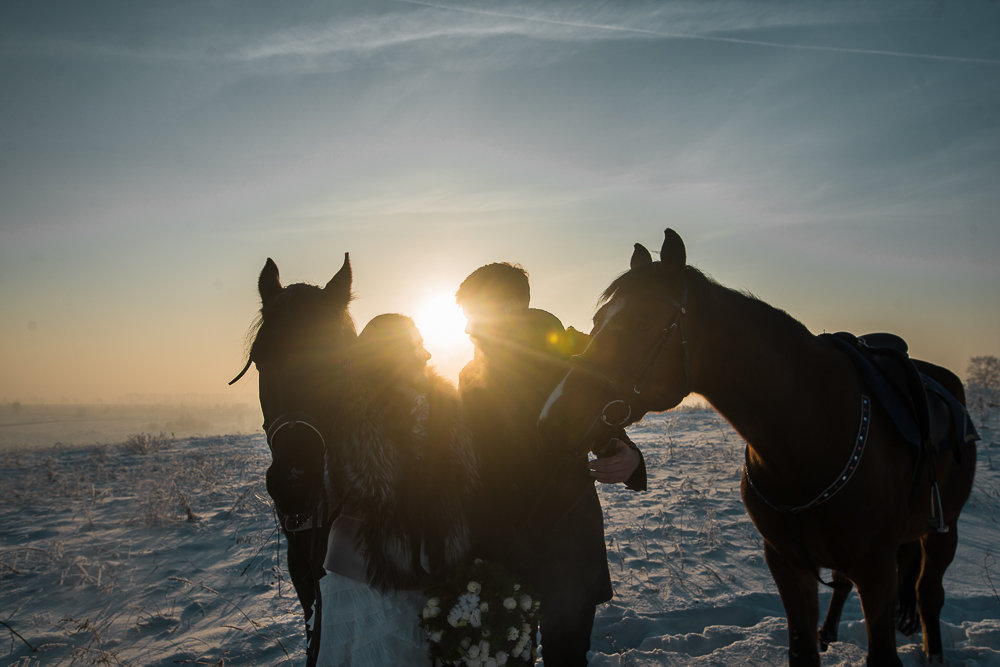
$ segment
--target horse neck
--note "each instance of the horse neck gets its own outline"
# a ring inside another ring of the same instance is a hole
[[[788,450],[803,451],[810,432],[824,428],[831,417],[831,402],[843,401],[833,389],[849,381],[842,366],[831,362],[829,351],[800,323],[788,315],[756,299],[700,278],[702,282],[696,291],[697,301],[691,304],[691,324],[688,336],[691,349],[692,390],[704,396],[738,431],[756,453],[763,457],[787,457]]]

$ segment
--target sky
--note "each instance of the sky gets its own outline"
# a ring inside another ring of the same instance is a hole
[[[482,263],[519,262],[532,277],[532,305],[552,311],[566,324],[588,331],[599,292],[627,266],[634,241],[657,250],[668,225],[684,237],[690,262],[727,286],[749,291],[793,315],[813,331],[894,331],[908,340],[912,354],[964,373],[971,356],[1000,354],[1000,2],[810,2],[693,0],[689,2],[421,2],[416,0],[276,3],[219,0],[215,2],[4,2],[0,14],[0,402],[113,402],[128,400],[256,401],[255,373],[231,388],[226,385],[246,361],[246,333],[260,305],[255,281],[268,256],[277,262],[284,282],[326,283],[350,251],[355,276],[352,312],[359,329],[378,312],[401,312],[427,322],[428,303],[450,306],[460,281]],[[472,350],[452,314],[450,332],[425,324],[425,338],[441,373],[453,379]]]

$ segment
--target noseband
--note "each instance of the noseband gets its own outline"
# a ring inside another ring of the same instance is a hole
[[[304,413],[285,413],[280,415],[270,424],[266,430],[266,440],[269,447],[272,451],[274,447],[273,443],[274,439],[278,433],[286,429],[293,429],[299,426],[303,427],[314,432],[325,450],[326,444],[325,439],[321,431],[313,422],[312,418]]]

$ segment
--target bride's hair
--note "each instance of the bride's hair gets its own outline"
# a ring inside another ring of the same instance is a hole
[[[392,381],[399,371],[406,366],[412,367],[418,354],[417,349],[421,342],[419,331],[411,318],[402,314],[390,313],[376,316],[364,327],[358,338],[355,359],[356,367],[369,379],[380,384]]]

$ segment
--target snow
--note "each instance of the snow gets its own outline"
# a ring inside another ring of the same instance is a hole
[[[244,665],[304,664],[304,645],[301,618],[263,481],[269,457],[262,434],[179,438],[153,437],[110,445],[5,448],[0,451],[0,606],[1,660],[12,665],[126,664],[143,665],[209,664]],[[728,665],[770,665],[786,663],[785,614],[762,557],[761,541],[738,499],[744,443],[711,409],[688,409],[648,417],[629,432],[646,454],[650,491],[636,494],[616,486],[601,486],[615,598],[597,611],[590,664],[595,666]],[[997,410],[977,421],[982,438],[975,489],[959,524],[961,546],[945,581],[947,600],[942,614],[946,662],[951,665],[1000,665],[1000,476],[993,459],[1000,461],[1000,417]],[[822,657],[823,665],[863,665],[866,639],[858,597],[853,593],[844,611],[839,638]],[[923,665],[919,633],[912,637],[896,636],[905,666]],[[820,590],[823,608],[830,594]]]

